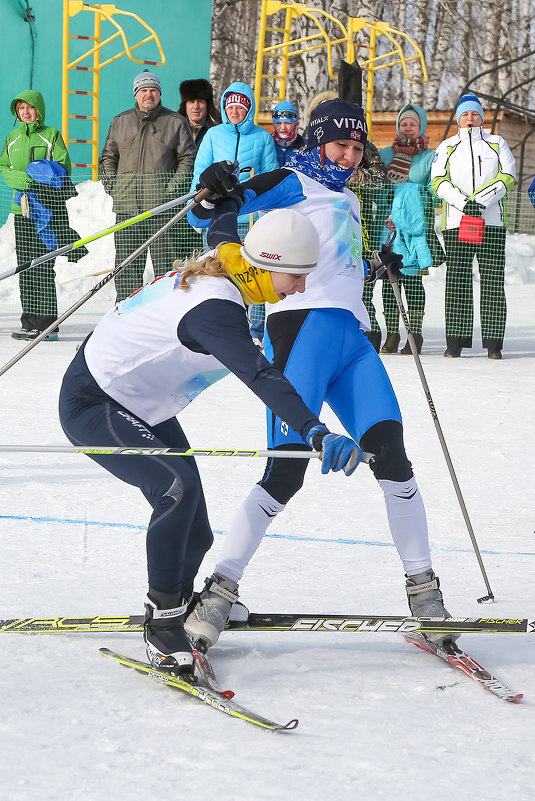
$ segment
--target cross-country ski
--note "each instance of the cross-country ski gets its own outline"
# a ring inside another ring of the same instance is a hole
[[[215,690],[201,682],[190,681],[180,676],[176,676],[164,670],[159,669],[150,664],[110,650],[102,647],[99,652],[104,656],[115,660],[125,667],[133,668],[137,672],[144,674],[158,683],[186,694],[206,705],[229,716],[233,717],[267,730],[277,732],[290,731],[296,728],[299,720],[293,719],[285,724],[279,724],[261,715],[246,709],[226,695]]]
[[[229,620],[225,626],[225,631],[253,632],[326,633],[338,632],[367,634],[422,633],[519,634],[535,634],[535,618],[450,618],[446,619],[389,615],[380,615],[277,613],[258,613],[250,612],[244,620]],[[0,633],[62,634],[99,633],[130,633],[143,631],[143,615],[113,616],[102,615],[91,617],[53,617],[0,619]]]
[[[470,655],[454,644],[443,646],[437,645],[420,634],[405,634],[405,639],[424,651],[435,655],[444,660],[454,668],[458,669],[481,686],[499,698],[511,702],[518,702],[523,698],[523,694],[515,692],[509,688],[482,666]]]

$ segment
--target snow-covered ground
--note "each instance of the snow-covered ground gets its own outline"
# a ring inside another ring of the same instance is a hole
[[[42,635],[0,634],[0,740],[2,801],[80,801],[232,798],[238,801],[322,801],[330,795],[344,801],[361,798],[412,801],[468,799],[531,801],[533,797],[533,733],[535,729],[535,638],[523,635],[464,635],[461,644],[526,699],[514,706],[489,695],[460,673],[392,635],[235,633],[225,634],[211,653],[222,683],[235,689],[241,703],[282,722],[298,716],[301,725],[292,733],[274,735],[233,720],[100,657],[102,645],[144,658],[140,634]],[[507,290],[509,314],[503,361],[489,361],[479,342],[459,360],[443,359],[443,275],[439,270],[426,281],[428,299],[422,362],[497,601],[490,607],[476,603],[485,590],[412,357],[383,356],[402,406],[408,451],[426,502],[434,562],[451,613],[468,616],[535,617],[534,452],[535,408],[535,249],[532,237],[516,236],[509,241]],[[138,491],[120,483],[83,456],[0,453],[1,617],[140,614],[146,589],[144,529],[150,511]],[[403,570],[390,540],[381,493],[368,468],[360,467],[353,477],[320,474],[319,464],[311,463],[303,490],[275,522],[241,584],[241,599],[257,612],[406,613]],[[5,412],[1,444],[64,444],[56,410],[60,381],[77,345],[98,318],[98,305],[63,324],[59,343],[41,343],[0,378]],[[205,392],[180,417],[194,447],[264,447],[263,406],[231,376]],[[211,570],[234,511],[263,471],[261,460],[202,460],[200,464],[216,543],[199,574],[199,585]],[[22,346],[8,336],[17,323],[16,277],[0,284],[0,364],[6,363]],[[109,242],[102,239],[76,268],[79,275],[109,267]],[[61,305],[66,308],[99,278],[64,286]],[[77,229],[83,234],[108,226],[105,216]],[[0,271],[12,265],[9,246],[0,244]],[[328,408],[322,418],[337,428]],[[68,271],[58,263],[59,280]]]

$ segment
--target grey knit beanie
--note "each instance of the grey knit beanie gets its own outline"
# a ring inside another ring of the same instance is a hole
[[[161,92],[161,86],[160,79],[147,69],[146,69],[135,77],[133,83],[133,91],[134,97],[141,88],[154,88]]]

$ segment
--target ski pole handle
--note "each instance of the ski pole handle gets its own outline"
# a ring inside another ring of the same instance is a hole
[[[391,221],[392,228],[390,228],[388,236],[385,243],[384,243],[389,252],[391,252],[393,243],[397,235],[397,230],[394,224]],[[391,284],[398,283],[398,278],[396,274],[389,265],[387,266],[387,273]]]
[[[194,194],[193,199],[194,203],[197,204],[201,203],[204,200],[209,196],[210,192],[210,190],[206,188],[203,188]]]

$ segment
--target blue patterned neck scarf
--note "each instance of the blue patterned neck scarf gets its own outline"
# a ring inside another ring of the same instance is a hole
[[[294,169],[317,181],[329,189],[340,192],[348,181],[353,171],[341,168],[325,156],[325,166],[322,165],[320,157],[320,147],[309,150],[296,151],[286,163],[284,166]]]

